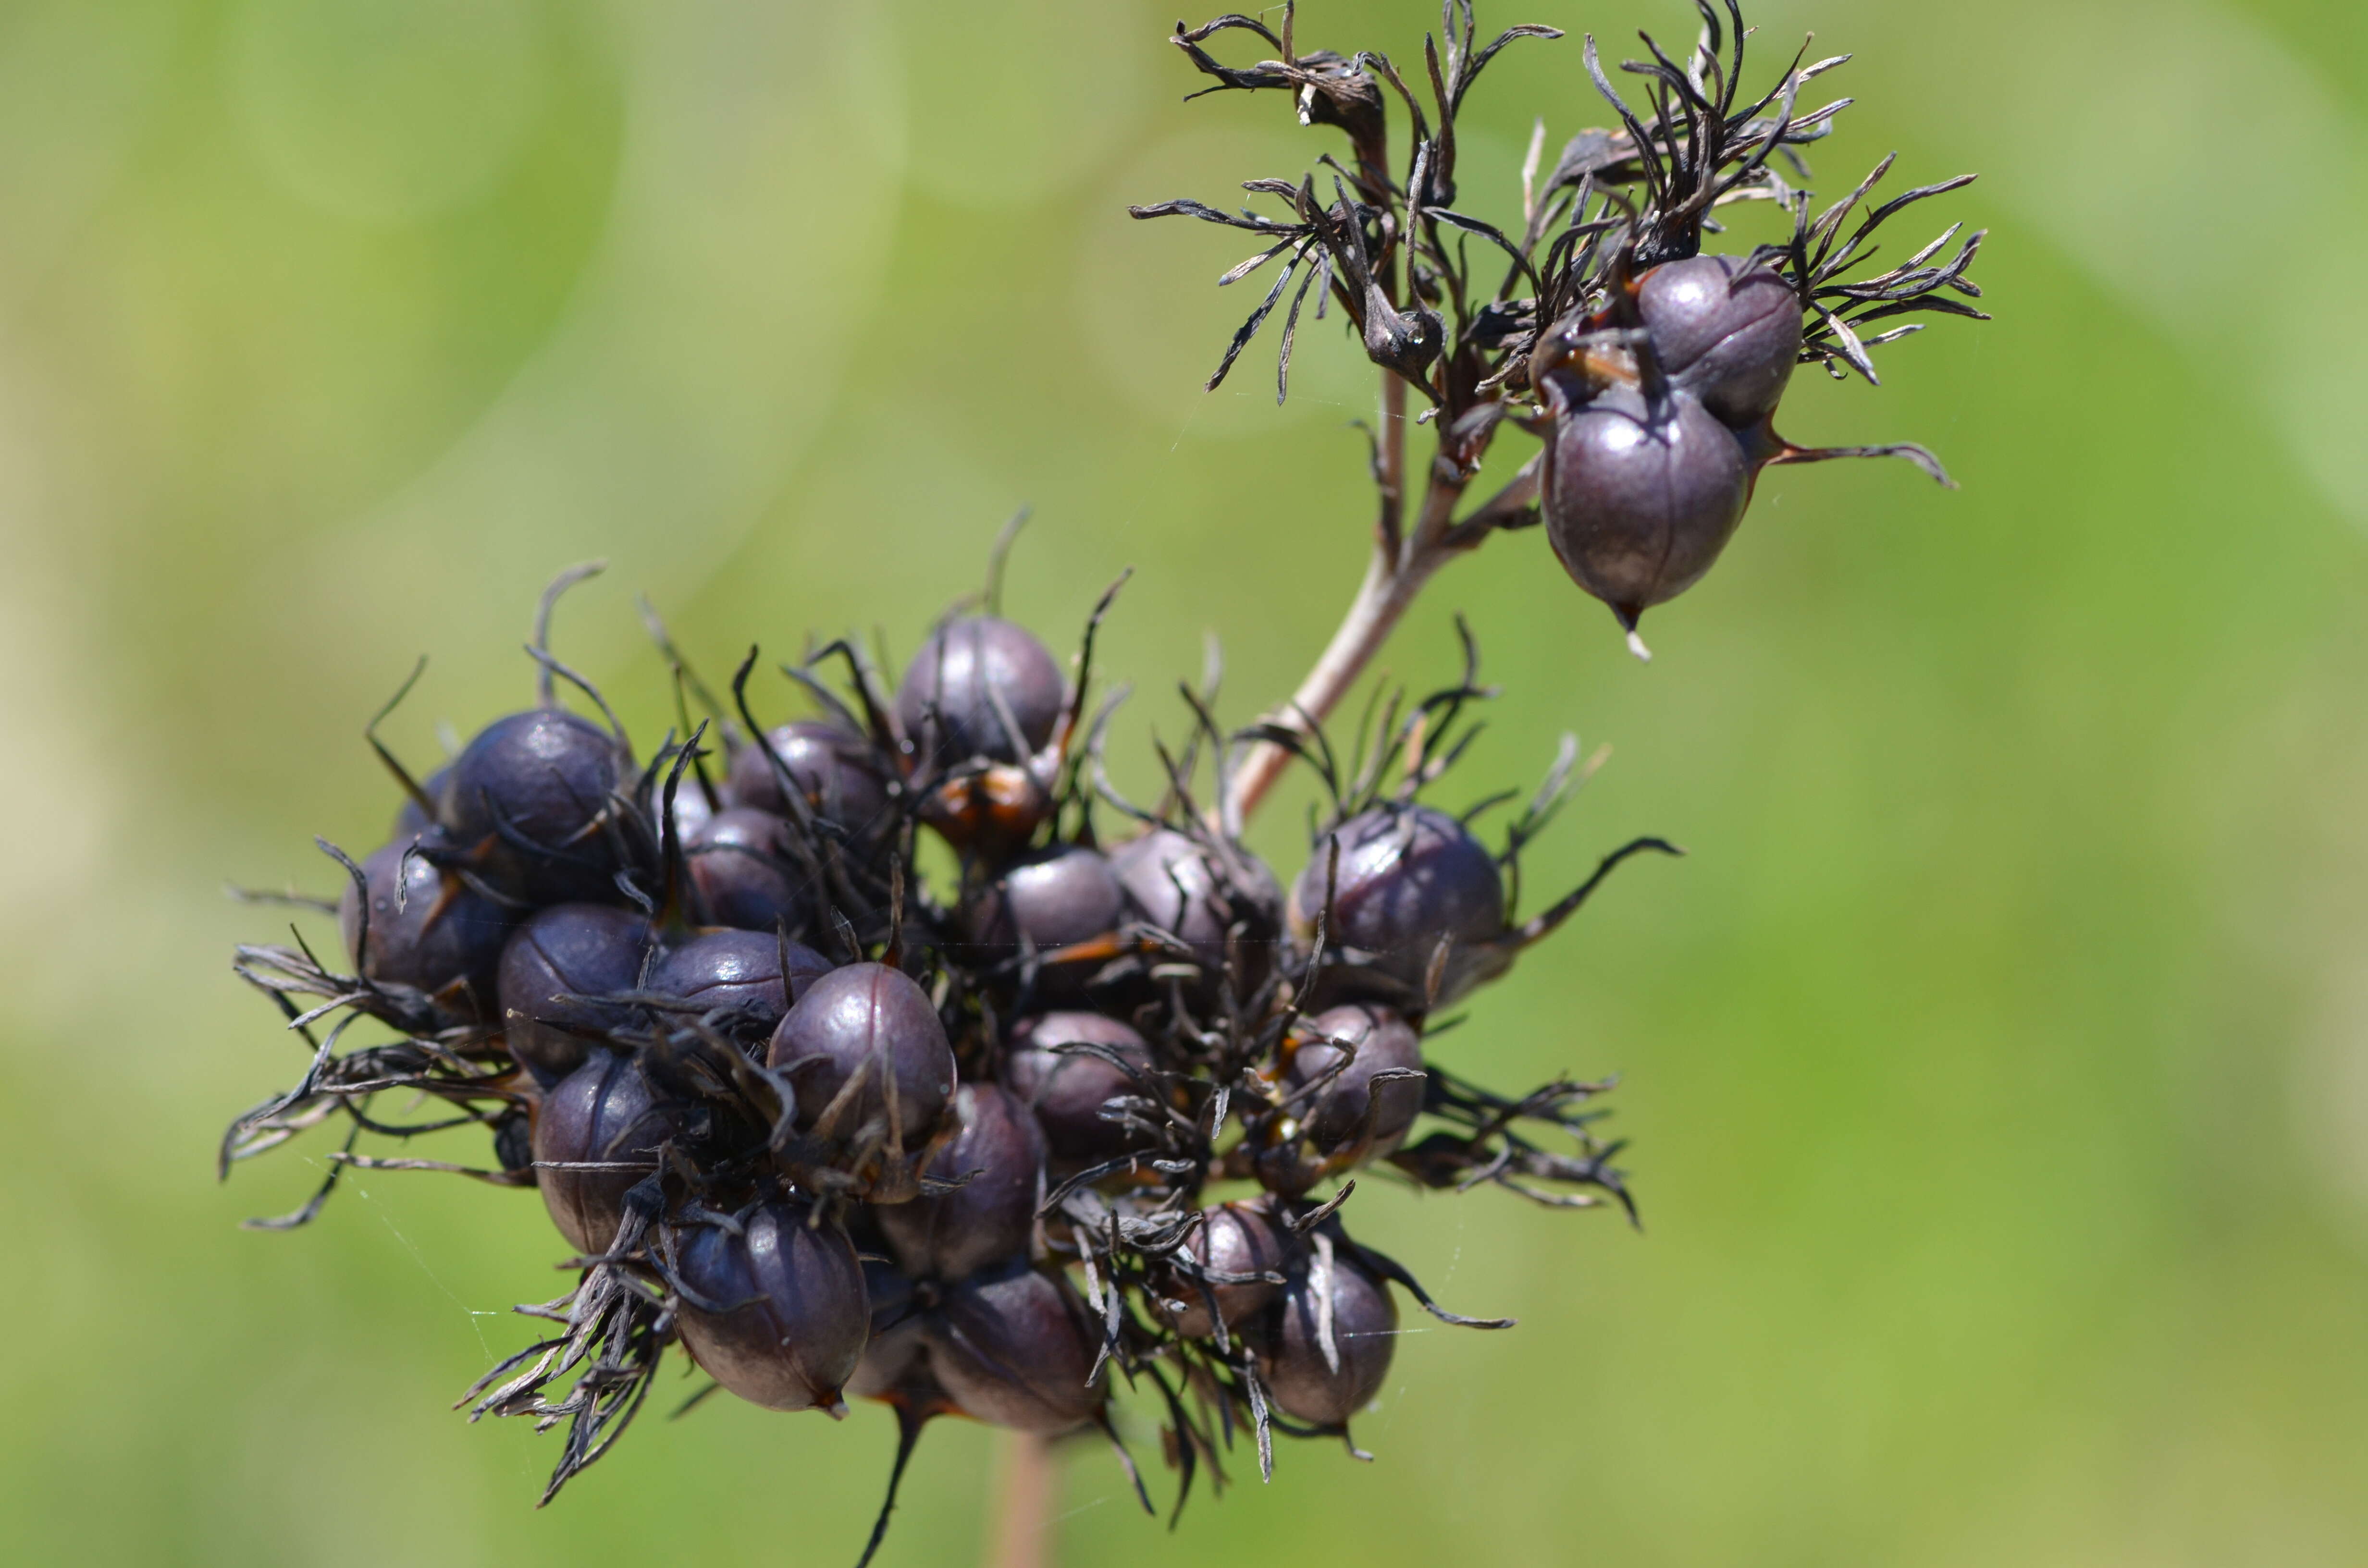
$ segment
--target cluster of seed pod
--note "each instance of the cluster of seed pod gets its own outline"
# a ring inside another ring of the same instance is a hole
[[[1571,750],[1494,850],[1463,821],[1417,800],[1454,761],[1475,671],[1417,704],[1395,699],[1349,772],[1311,747],[1333,807],[1289,891],[1192,792],[1264,730],[1222,735],[1193,692],[1194,733],[1156,809],[1129,803],[1100,767],[1102,713],[1085,722],[1094,616],[1071,676],[1033,634],[991,614],[960,613],[937,627],[892,690],[850,644],[786,670],[823,714],[777,726],[755,719],[743,665],[730,717],[678,663],[677,679],[716,711],[643,765],[604,702],[546,650],[551,605],[580,571],[554,583],[539,624],[540,701],[489,724],[423,781],[380,749],[408,793],[385,846],[355,861],[338,911],[349,973],[303,948],[242,948],[239,972],[275,996],[316,1051],[305,1079],[237,1119],[223,1147],[226,1165],[341,1114],[359,1136],[487,1123],[498,1159],[480,1178],[539,1189],[580,1283],[541,1312],[561,1325],[471,1390],[472,1409],[570,1425],[553,1490],[613,1440],[672,1343],[722,1389],[771,1409],[842,1412],[849,1396],[894,1407],[907,1450],[926,1420],[948,1413],[1046,1436],[1110,1423],[1111,1374],[1160,1393],[1167,1450],[1190,1478],[1246,1430],[1269,1466],[1271,1431],[1344,1434],[1390,1365],[1400,1287],[1432,1306],[1408,1271],[1343,1228],[1354,1172],[1376,1165],[1431,1187],[1493,1182],[1554,1203],[1628,1199],[1587,1106],[1604,1085],[1562,1082],[1506,1100],[1424,1063],[1425,1027],[1568,915],[1601,877],[1529,921],[1514,920],[1506,874],[1569,784]],[[925,832],[953,850],[959,874],[939,898],[908,871]],[[405,1124],[369,1109],[393,1091],[421,1091],[459,1114]],[[334,1168],[462,1168],[356,1153],[350,1136]],[[555,677],[581,686],[605,724],[560,704]],[[341,1051],[349,1027],[367,1019],[396,1038]]]

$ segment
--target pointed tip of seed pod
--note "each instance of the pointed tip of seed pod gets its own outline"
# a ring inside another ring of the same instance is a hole
[[[1632,626],[1626,631],[1625,638],[1627,649],[1641,662],[1650,664],[1653,655],[1636,630]]]

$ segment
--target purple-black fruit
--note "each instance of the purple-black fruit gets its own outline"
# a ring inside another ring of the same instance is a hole
[[[1176,1334],[1190,1337],[1210,1337],[1220,1321],[1230,1329],[1265,1309],[1283,1287],[1276,1281],[1256,1278],[1213,1278],[1202,1276],[1245,1277],[1282,1273],[1297,1244],[1280,1223],[1267,1203],[1254,1200],[1214,1205],[1203,1210],[1203,1221],[1180,1249],[1195,1270],[1166,1269],[1156,1284],[1164,1315]]]
[[[1004,1081],[1035,1112],[1051,1154],[1061,1161],[1085,1166],[1153,1146],[1144,1131],[1100,1115],[1107,1103],[1116,1097],[1142,1098],[1149,1092],[1142,1082],[1101,1053],[1061,1048],[1085,1045],[1097,1046],[1143,1072],[1152,1067],[1152,1056],[1142,1036],[1122,1021],[1091,1012],[1053,1012],[1020,1020],[1011,1027]]]
[[[1327,1261],[1318,1254],[1268,1310],[1254,1341],[1259,1370],[1274,1403],[1287,1415],[1321,1426],[1342,1425],[1368,1404],[1383,1388],[1393,1356],[1398,1318],[1387,1284],[1340,1256]],[[1327,1325],[1319,1290],[1328,1277],[1330,1309]]]
[[[1422,1003],[1430,966],[1442,939],[1451,944],[1436,1002],[1443,1004],[1502,970],[1507,960],[1489,945],[1505,934],[1505,889],[1495,858],[1457,819],[1425,805],[1392,803],[1375,807],[1341,824],[1333,835],[1339,852],[1327,946],[1351,948],[1370,957],[1366,970],[1342,969],[1336,976],[1342,990],[1352,992],[1360,972],[1378,978],[1384,996],[1393,990],[1416,1006]],[[1321,843],[1292,891],[1291,919],[1302,940],[1309,939],[1324,904],[1330,867],[1328,846]]]
[[[1650,402],[1635,388],[1614,384],[1581,403],[1563,382],[1549,381],[1555,425],[1544,447],[1541,505],[1551,545],[1577,584],[1610,606],[1631,632],[1643,610],[1681,594],[1707,572],[1736,528],[1749,497],[1753,468],[1742,442],[1690,392],[1676,387]]]
[[[619,825],[619,792],[632,782],[632,758],[618,738],[588,721],[559,708],[541,708],[498,719],[472,740],[451,765],[444,825],[459,847],[484,850],[483,873],[491,884],[530,903],[614,900],[620,896],[614,879],[627,865]]]
[[[664,951],[650,973],[646,989],[691,1006],[687,1009],[708,1017],[720,1031],[745,1047],[754,1048],[769,1035],[795,1001],[833,967],[825,957],[794,941],[785,942],[776,933],[715,928]]]
[[[499,960],[498,996],[507,1047],[515,1059],[546,1086],[575,1071],[607,1033],[638,1022],[639,1010],[631,1004],[607,999],[637,989],[652,937],[647,919],[636,911],[603,904],[561,904],[535,912],[510,937]]]
[[[1255,856],[1236,846],[1224,857],[1179,832],[1163,826],[1119,846],[1109,858],[1132,911],[1144,922],[1182,941],[1209,975],[1220,972],[1226,960],[1228,932],[1236,932],[1241,972],[1236,977],[1240,990],[1250,991],[1262,982],[1271,963],[1273,944],[1281,928],[1283,894],[1271,871]]]
[[[734,806],[713,815],[683,836],[684,861],[706,924],[770,933],[779,926],[798,929],[812,913],[806,888],[809,879],[795,858],[790,823],[769,812]]]
[[[888,794],[871,751],[863,741],[837,725],[820,721],[802,721],[778,726],[766,738],[814,816],[837,825],[854,842],[872,839],[888,822]],[[778,773],[762,745],[751,744],[736,752],[728,773],[727,795],[731,804],[788,816],[791,811]]]
[[[757,1404],[778,1411],[842,1408],[841,1390],[856,1371],[869,1338],[871,1313],[862,1266],[843,1230],[800,1205],[776,1201],[758,1204],[739,1217],[737,1228],[704,1223],[683,1234],[677,1270],[680,1282],[706,1304],[682,1300],[678,1320],[683,1343],[700,1367],[728,1391]]]
[[[464,1020],[494,1018],[501,948],[515,923],[514,915],[408,850],[410,839],[384,845],[360,863],[369,896],[367,931],[363,930],[361,889],[349,880],[340,897],[339,922],[346,947],[361,975],[382,984],[405,986],[426,994],[445,1012]]]
[[[552,1221],[568,1243],[586,1256],[605,1252],[614,1240],[623,1216],[626,1193],[658,1169],[658,1146],[684,1134],[689,1118],[681,1108],[658,1099],[636,1062],[629,1055],[598,1051],[546,1094],[535,1115],[532,1141],[540,1188]],[[569,1168],[576,1166],[613,1166],[620,1168]]]
[[[963,1084],[953,1099],[958,1130],[923,1173],[939,1181],[968,1180],[951,1191],[922,1196],[876,1210],[877,1222],[901,1268],[916,1278],[957,1279],[1030,1251],[1046,1150],[1042,1130],[1023,1102],[1006,1089],[992,1084]]]
[[[947,767],[975,758],[1008,763],[1023,763],[1049,743],[1067,697],[1060,667],[1044,645],[1024,629],[998,618],[981,616],[954,620],[928,638],[914,657],[896,693],[896,713],[904,730],[924,758]]]
[[[957,1069],[942,1022],[928,994],[908,976],[882,963],[863,962],[833,971],[810,983],[773,1033],[768,1059],[770,1067],[787,1074],[795,1085],[801,1122],[809,1130],[860,1071],[864,1080],[826,1134],[843,1137],[888,1113],[893,1085],[895,1131],[906,1147],[916,1147],[933,1129],[953,1097]]]
[[[1640,280],[1635,300],[1661,369],[1680,388],[1693,393],[1714,417],[1736,430],[1754,426],[1774,414],[1798,358],[1803,337],[1803,309],[1792,283],[1766,267],[1745,269],[1741,256],[1703,255],[1654,267]]]
[[[1109,858],[1080,845],[1056,845],[1029,855],[981,888],[963,913],[980,956],[989,962],[1026,950],[1045,954],[1113,932],[1123,916],[1123,894]]]
[[[1390,1008],[1355,1003],[1329,1009],[1306,1022],[1309,1034],[1292,1052],[1281,1079],[1284,1091],[1293,1094],[1332,1075],[1323,1088],[1294,1109],[1307,1137],[1320,1153],[1328,1154],[1352,1147],[1366,1134],[1369,1105],[1372,1119],[1366,1153],[1379,1157],[1397,1148],[1423,1107],[1425,1084],[1419,1079],[1391,1079],[1375,1084],[1377,1074],[1389,1070],[1423,1070],[1418,1035],[1405,1018]]]
[[[1021,1267],[1007,1273],[974,1278],[951,1289],[928,1324],[929,1366],[945,1392],[963,1413],[984,1423],[1048,1436],[1075,1429],[1092,1419],[1104,1402],[1106,1379],[1096,1364],[1099,1335],[1064,1280]]]

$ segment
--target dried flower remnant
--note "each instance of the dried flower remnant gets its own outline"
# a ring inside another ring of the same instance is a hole
[[[1150,1413],[1182,1502],[1247,1448],[1270,1477],[1277,1437],[1349,1437],[1392,1366],[1402,1294],[1445,1324],[1503,1329],[1438,1305],[1406,1266],[1349,1233],[1360,1179],[1458,1192],[1492,1185],[1553,1208],[1635,1207],[1600,1121],[1610,1082],[1562,1079],[1508,1096],[1440,1064],[1444,1014],[1571,919],[1628,858],[1678,849],[1656,836],[1619,844],[1577,887],[1539,908],[1522,861],[1586,775],[1568,735],[1533,794],[1449,799],[1489,697],[1467,627],[1455,679],[1419,697],[1377,683],[1351,735],[1326,722],[1436,568],[1497,532],[1542,525],[1559,559],[1627,625],[1709,569],[1767,464],[1899,449],[1798,449],[1771,426],[1796,362],[1873,377],[1863,324],[1922,310],[1965,315],[1975,235],[1942,264],[1938,243],[1875,278],[1855,277],[1878,223],[1951,181],[1857,212],[1873,182],[1813,215],[1797,149],[1825,135],[1840,104],[1800,111],[1801,89],[1840,61],[1793,64],[1747,102],[1740,14],[1700,4],[1703,36],[1679,64],[1646,39],[1642,111],[1619,103],[1589,40],[1581,61],[1619,123],[1576,135],[1543,176],[1540,132],[1517,221],[1496,225],[1458,207],[1456,118],[1495,55],[1554,29],[1516,27],[1480,43],[1470,6],[1452,0],[1415,73],[1375,52],[1298,51],[1295,10],[1178,29],[1174,41],[1222,90],[1283,90],[1301,121],[1348,138],[1298,178],[1249,182],[1281,216],[1173,201],[1150,209],[1255,232],[1265,247],[1224,281],[1278,264],[1275,282],[1219,363],[1220,381],[1283,299],[1279,397],[1304,310],[1339,308],[1382,378],[1374,552],[1363,592],[1294,699],[1243,728],[1219,722],[1219,664],[1185,687],[1182,736],[1153,746],[1163,787],[1145,805],[1111,782],[1093,648],[1123,576],[1086,614],[1073,657],[1001,615],[999,583],[1018,517],[992,550],[985,594],[939,616],[897,681],[853,638],[824,642],[779,670],[813,716],[762,718],[755,647],[719,697],[646,604],[642,612],[675,678],[675,720],[643,761],[597,687],[551,653],[554,608],[596,565],[561,574],[534,618],[534,704],[494,722],[422,781],[366,726],[404,798],[391,841],[359,860],[327,844],[345,897],[290,903],[339,915],[336,945],[242,946],[236,972],[270,997],[308,1053],[299,1080],[231,1124],[222,1170],[327,1122],[346,1127],[319,1190],[271,1230],[309,1222],[349,1168],[441,1171],[541,1193],[572,1290],[520,1311],[549,1329],[467,1391],[465,1409],[563,1431],[545,1502],[621,1437],[675,1350],[733,1396],[786,1412],[883,1403],[898,1423],[888,1493],[863,1558],[880,1551],[906,1461],[929,1421],[959,1415],[1034,1437],[1099,1433],[1151,1507],[1112,1410],[1123,1399]],[[1303,864],[1281,879],[1245,842],[1246,823],[1292,761],[1322,791]],[[1791,239],[1734,256],[1701,252],[1729,207],[1750,199],[1791,217]],[[1471,510],[1461,500],[1505,424],[1543,442],[1508,484]],[[492,1135],[483,1165],[358,1152],[472,1126]],[[1438,443],[1417,494],[1406,452],[1410,396]],[[1276,58],[1235,67],[1212,51],[1242,33]],[[923,835],[952,875],[922,875]]]

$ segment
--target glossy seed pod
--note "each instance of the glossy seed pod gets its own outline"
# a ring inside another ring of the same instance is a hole
[[[807,895],[809,878],[796,858],[790,823],[768,812],[734,806],[718,812],[682,837],[684,862],[705,924],[769,933],[779,926],[798,930],[812,915],[812,901]]]
[[[1642,278],[1637,291],[1638,309],[1663,372],[1699,399],[1714,418],[1736,429],[1756,425],[1774,413],[1797,360],[1804,335],[1801,300],[1790,282],[1765,267],[1744,269],[1741,256],[1702,255],[1655,267]]]
[[[1109,857],[1133,915],[1185,943],[1207,973],[1218,974],[1227,957],[1227,932],[1238,929],[1239,988],[1246,992],[1260,984],[1271,966],[1274,944],[1281,929],[1283,896],[1273,873],[1259,858],[1236,846],[1224,858],[1183,834],[1168,828],[1156,828],[1115,848]]]
[[[1295,1113],[1317,1152],[1328,1154],[1352,1146],[1364,1131],[1369,1105],[1373,1117],[1368,1156],[1383,1156],[1397,1148],[1423,1107],[1425,1085],[1418,1079],[1398,1079],[1374,1084],[1375,1075],[1389,1070],[1423,1071],[1419,1035],[1393,1009],[1363,1003],[1331,1008],[1304,1023],[1308,1036],[1291,1053],[1281,1085],[1286,1093],[1297,1093],[1338,1070],[1311,1101],[1302,1101]]]
[[[563,709],[545,708],[510,715],[490,724],[468,744],[451,766],[444,824],[457,846],[487,847],[483,873],[491,884],[532,904],[576,901],[614,902],[620,896],[614,879],[626,864],[615,827],[617,793],[631,782],[632,758],[616,738],[596,724]]]
[[[973,941],[987,962],[1025,949],[1046,953],[1114,931],[1123,917],[1123,894],[1110,859],[1093,849],[1078,845],[1055,845],[1028,855],[981,888],[964,912]]]
[[[943,768],[977,757],[1009,763],[1023,762],[1049,743],[1067,696],[1059,665],[1041,642],[1024,629],[995,617],[968,617],[950,623],[925,642],[910,664],[895,696],[899,724],[922,755]]]
[[[782,941],[777,932],[718,929],[702,932],[664,952],[651,971],[647,990],[691,1004],[723,1033],[746,1048],[766,1040],[796,999],[833,967],[825,957],[798,943]]]
[[[532,1139],[539,1185],[550,1215],[562,1234],[581,1255],[598,1255],[610,1246],[623,1216],[625,1193],[658,1169],[658,1145],[685,1134],[689,1116],[681,1108],[659,1100],[632,1057],[601,1050],[547,1092],[536,1114]],[[575,1165],[620,1165],[623,1169],[570,1169]]]
[[[1300,1420],[1326,1426],[1345,1423],[1370,1403],[1384,1384],[1393,1356],[1398,1316],[1387,1285],[1345,1258],[1336,1256],[1328,1269],[1331,1285],[1331,1336],[1338,1366],[1324,1352],[1322,1314],[1315,1279],[1326,1270],[1321,1256],[1310,1255],[1307,1267],[1268,1309],[1253,1339],[1260,1374],[1277,1408]]]
[[[339,920],[346,949],[361,975],[383,984],[406,986],[427,994],[452,1017],[464,1020],[495,1018],[499,960],[517,916],[415,855],[407,855],[410,839],[385,845],[360,863],[369,892],[367,932],[363,930],[361,891],[349,879],[339,898]]]
[[[1630,629],[1644,610],[1683,593],[1707,572],[1736,528],[1749,497],[1752,471],[1741,441],[1690,392],[1674,388],[1652,405],[1634,388],[1616,385],[1575,406],[1556,397],[1554,426],[1545,445],[1541,504],[1550,544],[1578,585],[1608,604]]]
[[[1114,1097],[1143,1097],[1148,1091],[1136,1078],[1101,1055],[1059,1049],[1075,1045],[1100,1045],[1142,1071],[1152,1067],[1152,1056],[1143,1036],[1121,1021],[1096,1013],[1062,1011],[1024,1018],[1011,1026],[1004,1080],[1013,1092],[1033,1110],[1044,1133],[1048,1151],[1056,1160],[1084,1166],[1152,1145],[1144,1134],[1101,1117],[1103,1107]]]
[[[709,1304],[682,1301],[678,1321],[683,1344],[701,1369],[737,1396],[777,1412],[837,1408],[844,1385],[856,1371],[869,1337],[871,1314],[863,1268],[844,1232],[834,1221],[813,1222],[813,1212],[803,1205],[776,1201],[757,1205],[739,1216],[739,1230],[706,1223],[687,1229],[680,1238],[677,1272],[681,1282]]]
[[[993,1084],[963,1084],[953,1098],[957,1131],[925,1170],[926,1177],[949,1182],[967,1180],[956,1189],[878,1209],[876,1220],[898,1264],[909,1276],[954,1280],[1030,1252],[1047,1147],[1040,1126],[1022,1100]]]
[[[1181,1247],[1188,1260],[1203,1274],[1242,1276],[1283,1272],[1299,1245],[1277,1221],[1268,1203],[1253,1200],[1213,1205],[1203,1211],[1203,1222]],[[1175,1333],[1189,1337],[1212,1336],[1219,1320],[1231,1329],[1263,1311],[1281,1291],[1283,1285],[1266,1279],[1239,1279],[1229,1282],[1199,1278],[1182,1269],[1164,1269],[1157,1284],[1162,1314]]]
[[[546,1086],[575,1070],[602,1035],[640,1021],[640,1010],[632,1005],[601,999],[637,989],[652,937],[647,919],[636,911],[609,904],[560,904],[534,913],[510,937],[501,957],[498,979],[499,1013],[511,1055]]]
[[[953,1098],[956,1067],[942,1021],[928,994],[907,975],[882,964],[864,962],[836,969],[807,987],[771,1036],[768,1065],[788,1074],[795,1085],[801,1126],[809,1131],[860,1069],[865,1080],[829,1134],[844,1138],[862,1125],[887,1115],[887,1084],[894,1083],[897,1130],[905,1147],[914,1148],[926,1139]]]
[[[1505,897],[1502,877],[1491,853],[1452,816],[1421,804],[1384,804],[1360,813],[1335,830],[1339,854],[1327,946],[1354,949],[1372,957],[1370,970],[1386,995],[1392,987],[1410,1004],[1420,1005],[1430,964],[1442,937],[1452,941],[1436,1001],[1442,1005],[1501,969],[1503,960],[1485,946],[1505,934]],[[1328,842],[1319,842],[1292,890],[1290,913],[1294,933],[1309,941],[1324,903],[1330,869]],[[1354,993],[1357,971],[1338,971],[1338,991]]]
[[[978,1276],[951,1289],[927,1327],[930,1368],[948,1396],[965,1414],[986,1424],[1048,1436],[1075,1429],[1093,1418],[1106,1398],[1106,1375],[1095,1367],[1100,1336],[1065,1280],[1023,1267],[1006,1273]]]
[[[799,721],[768,731],[767,740],[814,816],[838,826],[852,842],[869,843],[888,825],[888,793],[872,752],[864,741],[837,725],[820,721]],[[731,761],[726,791],[731,804],[788,816],[791,810],[778,774],[764,747],[752,744],[741,747]]]

